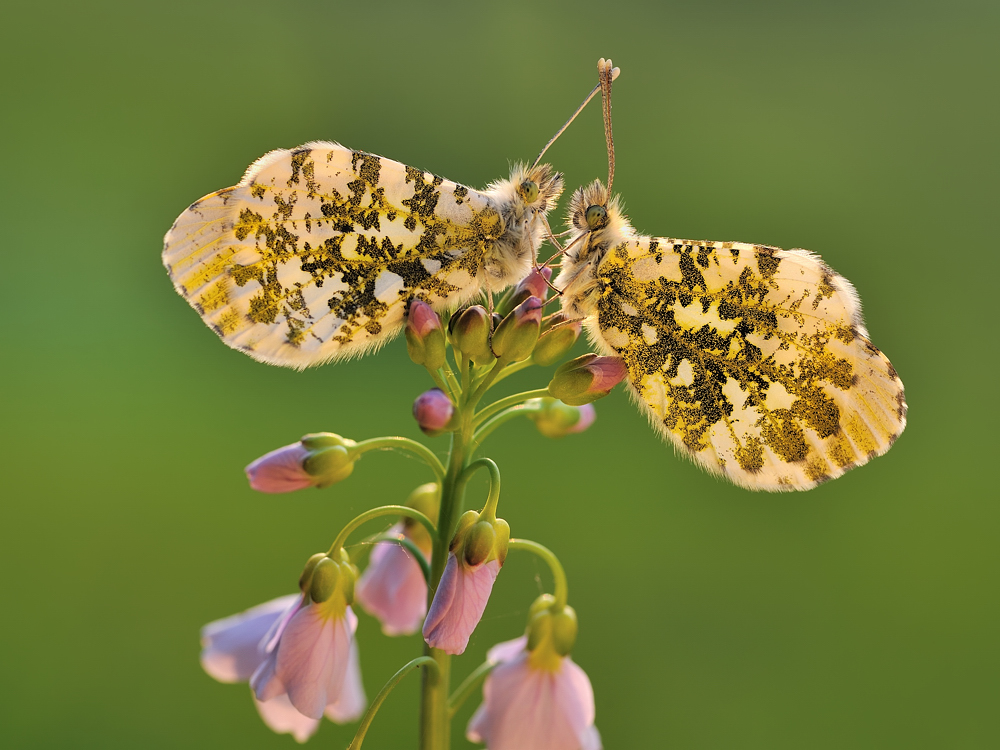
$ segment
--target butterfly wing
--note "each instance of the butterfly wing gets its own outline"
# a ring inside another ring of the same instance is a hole
[[[363,352],[384,343],[402,328],[407,302],[422,297],[438,309],[459,304],[479,292],[484,261],[490,243],[503,233],[503,221],[490,198],[482,193],[379,156],[350,150],[334,143],[317,142],[292,150],[273,151],[252,164],[239,184],[204,197],[182,213],[165,237],[163,259],[177,290],[228,345],[262,361],[299,369]]]
[[[602,290],[593,331],[608,352],[625,358],[631,386],[654,426],[702,466],[750,489],[773,490],[808,489],[886,452],[905,427],[906,407],[902,384],[889,360],[871,343],[861,318],[860,303],[853,286],[812,253],[739,243],[714,243],[638,237],[610,248],[598,267],[598,288]]]

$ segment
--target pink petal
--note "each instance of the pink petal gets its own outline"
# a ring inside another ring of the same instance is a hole
[[[429,645],[454,655],[463,653],[474,630],[481,619],[501,565],[497,559],[475,566],[457,562],[455,555],[451,553],[423,627],[423,636]]]
[[[314,480],[305,471],[302,466],[303,460],[309,455],[309,451],[299,442],[285,446],[270,452],[252,462],[244,469],[252,489],[267,493],[280,493],[289,492],[313,486]]]
[[[248,680],[264,659],[263,642],[268,631],[281,616],[293,607],[300,595],[290,595],[275,599],[232,616],[209,623],[202,628],[201,635],[202,646],[201,663],[207,673],[220,682],[234,683]]]
[[[382,624],[383,633],[390,636],[405,635],[415,632],[419,627],[427,610],[427,587],[422,570],[410,551],[390,542],[376,544],[371,554],[369,565],[356,584],[356,600],[371,614],[379,619]],[[389,533],[402,533],[402,524],[393,528]]]
[[[315,733],[319,725],[319,720],[309,718],[300,713],[294,708],[286,695],[281,695],[265,702],[254,700],[255,704],[265,724],[273,731],[277,733],[291,734],[297,742],[304,743]]]
[[[544,748],[552,750],[600,750],[600,737],[593,728],[593,698],[589,681],[579,668],[568,659],[563,660],[560,670],[555,673],[530,667],[528,652],[522,650],[514,659],[501,662],[488,677],[484,686],[484,701],[471,720],[466,734],[471,741],[485,742],[490,750],[521,750],[525,748]],[[500,645],[509,648],[510,643]]]
[[[349,659],[343,684],[338,697],[326,706],[325,714],[330,720],[340,724],[353,722],[361,717],[367,707],[367,700],[362,680],[357,641],[353,640],[351,646]]]
[[[512,640],[497,644],[487,651],[487,661],[494,664],[498,664],[516,659],[521,653],[525,651],[528,640],[526,635]]]

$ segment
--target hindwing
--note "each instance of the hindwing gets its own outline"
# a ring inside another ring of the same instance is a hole
[[[889,360],[871,343],[861,318],[860,303],[852,285],[810,252],[731,242],[722,243],[632,236],[609,248],[597,267],[598,305],[592,328],[607,352],[625,359],[632,389],[655,427],[702,466],[748,488],[772,490],[807,489],[887,451],[906,424],[906,407],[902,384]]]
[[[209,195],[194,203],[179,217],[165,237],[163,260],[178,291],[227,344],[267,363],[302,368],[377,348],[402,328],[407,302],[421,297],[438,309],[458,305],[480,292],[487,247],[504,232],[504,221],[488,195],[386,158],[348,149],[335,143],[317,142],[292,150],[271,151],[252,165],[238,185]]]

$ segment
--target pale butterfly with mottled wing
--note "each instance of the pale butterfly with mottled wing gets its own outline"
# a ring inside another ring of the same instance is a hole
[[[638,235],[621,211],[619,200],[599,180],[574,192],[567,217],[572,233],[555,286],[562,289],[563,313],[574,319],[585,318],[592,342],[604,353],[624,358],[633,395],[656,429],[701,466],[749,489],[778,491],[811,488],[888,451],[905,426],[907,408],[902,384],[890,361],[870,342],[854,287],[811,252],[735,242],[711,242]],[[599,65],[602,79],[611,186],[614,166],[610,116],[610,60]]]
[[[452,309],[485,291],[489,295],[523,278],[536,262],[537,250],[548,227],[545,218],[563,192],[563,176],[539,161],[543,154],[597,92],[597,86],[573,115],[553,137],[531,167],[515,165],[509,177],[478,191],[392,160],[327,142],[308,143],[296,149],[271,151],[251,165],[238,185],[211,194],[195,202],[177,218],[164,240],[163,261],[177,290],[226,344],[260,361],[300,369],[376,349],[403,328],[408,302],[419,297],[438,310]]]

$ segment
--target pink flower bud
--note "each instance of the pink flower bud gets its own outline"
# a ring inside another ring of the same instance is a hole
[[[521,361],[530,357],[538,340],[542,316],[543,302],[537,297],[530,296],[501,321],[494,333],[491,342],[493,353],[499,358],[511,363]]]
[[[257,459],[245,468],[245,472],[251,487],[255,490],[267,493],[284,493],[306,488],[316,485],[316,479],[308,474],[303,467],[303,462],[311,454],[301,443],[297,442],[272,451]]]
[[[534,269],[506,294],[496,307],[496,311],[503,317],[507,315],[514,309],[528,298],[533,296],[545,301],[550,287],[548,283],[552,275],[552,268],[545,267],[538,269]]]
[[[432,370],[436,370],[444,365],[446,353],[444,332],[439,317],[427,303],[421,300],[413,300],[409,306],[405,336],[409,355],[411,360]]]
[[[489,338],[492,327],[490,318],[485,309],[480,305],[474,305],[462,311],[452,318],[451,331],[451,339],[455,348],[478,365],[484,365],[491,364],[495,359],[489,344]]]
[[[569,405],[580,406],[602,398],[608,394],[610,390],[627,376],[628,372],[623,360],[617,357],[598,356],[594,354],[586,354],[564,364],[557,369],[548,387],[549,393]]]
[[[526,648],[528,639],[523,637],[496,645],[488,654],[488,660],[497,664],[484,683],[483,702],[470,720],[466,736],[471,742],[485,743],[490,750],[521,750],[525,748],[545,748],[549,750],[601,750],[601,739],[594,724],[595,714],[593,691],[587,674],[568,657],[559,657],[540,665]]]
[[[413,405],[413,415],[422,431],[430,434],[444,429],[448,424],[454,412],[454,407],[448,396],[439,389],[435,388],[425,392],[416,398]]]

